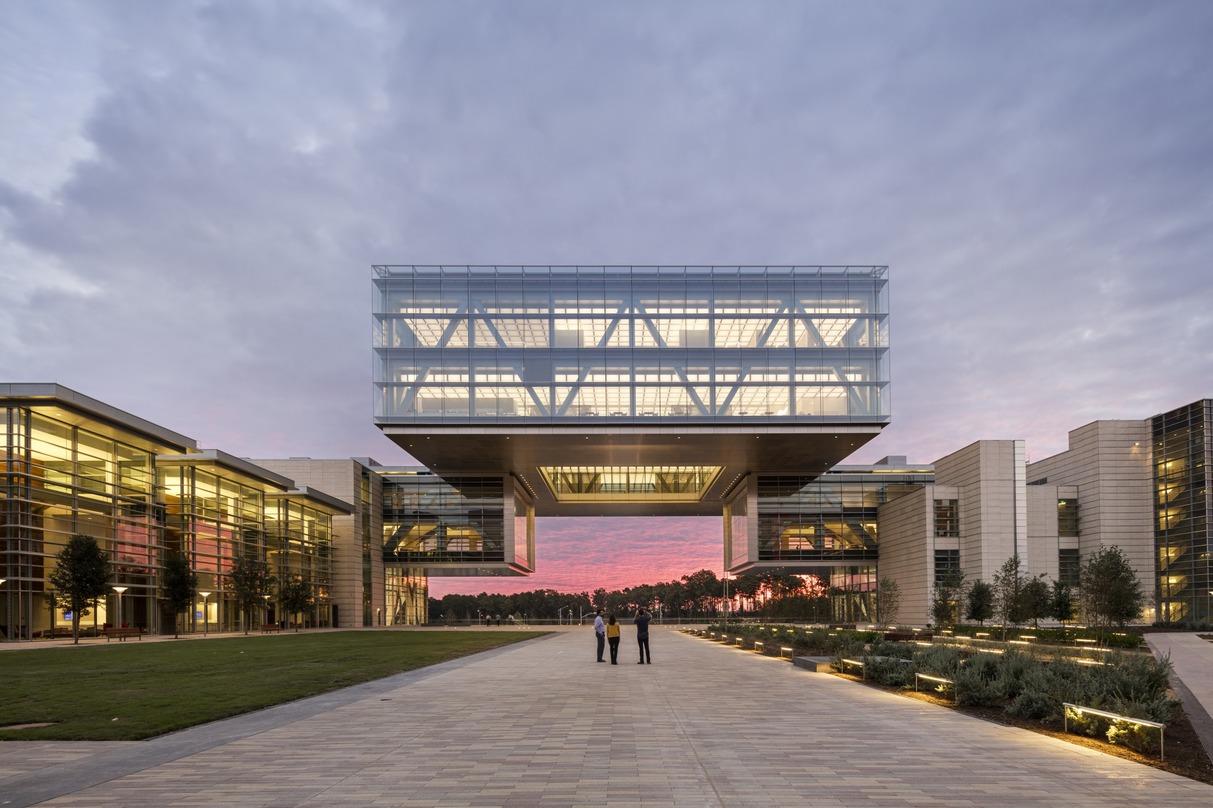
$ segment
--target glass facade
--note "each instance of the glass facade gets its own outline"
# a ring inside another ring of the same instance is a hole
[[[938,538],[952,538],[959,537],[959,514],[958,501],[954,499],[935,499],[934,504],[934,535]]]
[[[1059,548],[1058,553],[1058,580],[1067,586],[1074,588],[1079,585],[1080,577],[1080,557],[1078,548]]]
[[[48,582],[58,554],[73,534],[92,536],[109,555],[114,568],[114,583],[129,587],[122,598],[122,624],[154,627],[158,618],[156,570],[164,547],[164,534],[158,515],[154,470],[156,452],[178,448],[150,443],[146,438],[117,431],[107,425],[83,422],[76,414],[53,406],[6,406],[0,412],[0,552],[0,635],[5,639],[27,639],[70,631],[71,613],[53,606]],[[102,599],[81,622],[82,630],[118,622],[116,595]]]
[[[884,423],[888,421],[888,299],[885,267],[693,267],[377,266],[374,284],[375,417],[378,424],[512,423],[695,422]]]
[[[1213,400],[1206,399],[1152,418],[1152,427],[1155,498],[1155,535],[1158,608],[1157,613],[1161,622],[1206,621],[1213,619],[1213,582],[1209,518],[1213,505],[1209,478],[1213,455]]]
[[[428,579],[424,569],[411,568],[389,565],[386,569],[385,590],[389,625],[425,625],[428,621]]]
[[[476,476],[440,476],[427,471],[392,471],[383,473],[383,560],[395,568],[433,568],[437,565],[463,565],[471,570],[512,565],[529,572],[533,568],[534,524],[533,508],[519,492],[508,475]]]
[[[189,446],[164,444],[58,405],[8,405],[0,410],[0,579],[0,635],[5,639],[28,639],[70,633],[71,613],[51,604],[49,581],[57,555],[72,535],[93,536],[111,560],[113,585],[126,587],[119,604],[116,593],[103,598],[80,623],[85,633],[111,626],[139,627],[148,632],[171,632],[179,619],[183,630],[202,630],[206,619],[211,630],[236,629],[240,618],[223,585],[236,554],[244,553],[268,562],[275,576],[297,576],[313,586],[317,605],[304,620],[310,625],[328,625],[327,595],[332,583],[331,510],[259,480],[235,474],[188,453]],[[162,566],[169,551],[185,553],[198,577],[198,590],[214,592],[205,602],[200,598],[191,615],[177,616],[164,605],[160,591]],[[267,603],[267,620],[276,607]]]
[[[1079,503],[1077,498],[1059,498],[1057,502],[1058,536],[1063,537],[1079,537]]]
[[[957,580],[961,572],[959,549],[934,549],[934,585],[938,587],[945,586],[951,581]]]
[[[929,470],[897,469],[868,470],[840,467],[818,477],[803,475],[757,475],[757,508],[758,560],[792,562],[822,560],[877,561],[877,512],[880,505],[919,486],[932,482],[934,476]]]
[[[558,502],[611,501],[698,502],[720,473],[722,466],[539,466],[539,472]]]
[[[333,582],[332,513],[296,495],[273,495],[267,498],[267,527],[270,538],[267,548],[267,562],[279,582],[298,580],[308,584],[312,592],[313,606],[306,614],[285,614],[279,605],[271,601],[270,623],[276,620],[301,620],[303,627],[332,626],[332,590]]]

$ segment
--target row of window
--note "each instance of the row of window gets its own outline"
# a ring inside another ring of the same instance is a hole
[[[960,553],[959,549],[935,549],[934,554],[934,586],[940,587],[960,579],[961,574]],[[1078,587],[1080,562],[1078,549],[1063,549],[1058,550],[1058,580],[1069,587]]]

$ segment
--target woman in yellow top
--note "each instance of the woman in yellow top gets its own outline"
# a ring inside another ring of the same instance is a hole
[[[609,618],[606,628],[606,636],[609,644],[611,665],[616,665],[620,640],[620,634],[621,628],[613,613]]]

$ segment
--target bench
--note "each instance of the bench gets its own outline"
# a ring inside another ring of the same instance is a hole
[[[141,641],[143,630],[139,627],[107,627],[103,629],[103,633],[108,643],[113,637],[123,641],[128,637],[136,637]]]
[[[282,630],[282,626],[275,623],[269,623],[265,624],[262,624],[260,630],[262,634],[281,632]]]
[[[932,639],[933,632],[912,632],[890,631],[884,633],[883,639],[887,641],[900,642],[924,641]]]

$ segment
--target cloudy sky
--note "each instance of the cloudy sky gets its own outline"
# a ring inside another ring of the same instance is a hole
[[[0,381],[56,381],[243,456],[372,456],[387,464],[407,459],[371,425],[370,263],[885,263],[892,267],[894,423],[855,460],[900,453],[925,462],[978,438],[1025,437],[1032,458],[1064,448],[1066,430],[1097,418],[1143,417],[1213,393],[1213,2],[1205,2],[564,3],[183,2],[9,2],[0,18]],[[720,562],[717,520],[542,522],[539,574],[522,585],[614,586]]]

